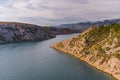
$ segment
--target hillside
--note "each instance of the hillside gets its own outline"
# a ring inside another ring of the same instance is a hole
[[[70,54],[80,59],[101,70],[110,74],[119,80],[120,80],[120,24],[112,24],[110,25],[98,27],[94,27],[90,28],[81,34],[72,38],[66,40],[61,42],[56,43],[51,46],[53,48]]]
[[[103,26],[116,23],[120,23],[120,19],[119,18],[117,19],[111,19],[99,21],[89,22],[91,21],[87,22],[82,22],[69,24],[63,24],[55,26],[55,27],[64,28],[71,28],[71,29],[84,31],[90,27],[95,26]]]
[[[68,34],[75,33],[76,31],[66,28],[57,28],[47,27],[43,27],[36,25],[23,23],[11,22],[0,22],[0,44],[5,43],[10,43],[23,42],[34,41],[38,41],[50,39],[55,37],[56,35],[61,34]]]

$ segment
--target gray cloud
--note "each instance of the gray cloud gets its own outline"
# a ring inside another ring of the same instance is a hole
[[[12,21],[23,22],[27,22],[40,25],[52,25],[64,23],[78,22],[83,21],[93,21],[105,19],[115,18],[119,18],[120,14],[120,9],[119,11],[120,4],[120,0],[0,0],[0,20],[3,21]]]

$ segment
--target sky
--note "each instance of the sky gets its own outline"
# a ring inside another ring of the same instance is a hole
[[[120,0],[0,0],[0,21],[18,22],[21,22],[34,24],[47,26],[51,25],[55,25],[69,23],[83,22],[88,21],[97,21],[101,20],[108,19],[120,18]]]

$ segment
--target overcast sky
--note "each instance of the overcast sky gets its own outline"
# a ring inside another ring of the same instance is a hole
[[[22,22],[26,22],[34,24],[43,25],[54,25],[64,23],[71,23],[78,22],[89,21],[93,21],[107,19],[116,18],[120,18],[120,0],[0,0],[0,21],[7,21]]]

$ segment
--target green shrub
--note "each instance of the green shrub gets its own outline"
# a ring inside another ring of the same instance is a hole
[[[114,56],[120,60],[120,54],[118,53]]]
[[[108,51],[112,49],[110,47],[106,47],[106,51]]]

